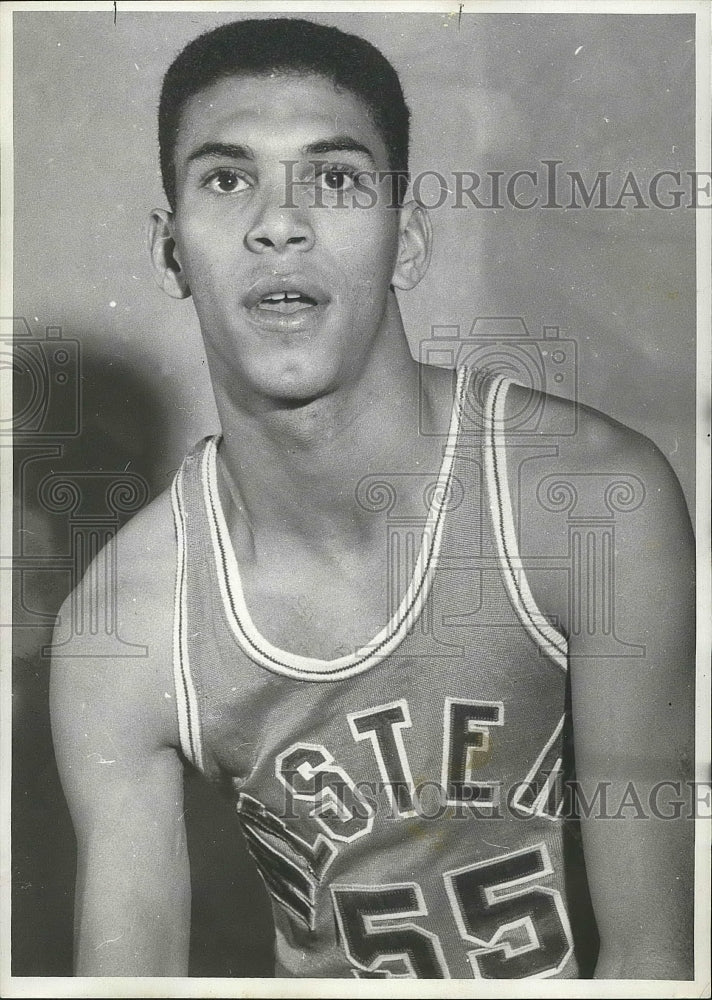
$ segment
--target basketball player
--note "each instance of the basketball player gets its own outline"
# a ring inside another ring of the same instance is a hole
[[[596,977],[689,979],[691,966],[691,823],[650,809],[653,792],[688,777],[693,694],[692,541],[684,504],[670,467],[651,443],[597,412],[536,394],[489,373],[419,366],[409,352],[396,296],[420,282],[428,267],[432,230],[424,208],[404,197],[409,115],[395,71],[370,43],[296,18],[239,22],[218,28],[188,45],[165,76],[160,109],[161,168],[170,209],[151,213],[151,246],[158,282],[172,298],[194,298],[223,430],[190,451],[172,485],[118,535],[119,623],[125,639],[148,646],[148,659],[81,659],[80,639],[53,666],[52,709],[58,760],[78,839],[77,970],[78,975],[179,975],[186,974],[191,900],[182,800],[182,767],[193,766],[232,795],[253,857],[271,897],[276,931],[276,973],[283,976],[519,979],[580,976],[574,941],[570,828],[566,789],[575,786],[594,808],[579,810],[588,883],[600,939]],[[595,509],[603,486],[624,478],[636,496],[615,521],[615,545],[601,550],[615,584],[616,629],[636,655],[603,652],[599,633],[580,624],[582,579],[569,591],[567,527],[544,488],[552,475],[573,483],[581,509]],[[423,509],[423,473],[430,485],[412,562],[395,595],[385,543],[390,489],[406,509]],[[529,463],[517,462],[518,420],[534,400],[541,434],[558,443]],[[422,792],[438,787],[437,809]]]

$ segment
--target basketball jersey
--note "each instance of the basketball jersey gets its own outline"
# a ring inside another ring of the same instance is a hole
[[[423,507],[417,512],[400,510],[397,473],[360,481],[356,498],[384,519],[384,544],[394,591],[402,595],[383,630],[361,649],[332,660],[317,660],[277,648],[260,634],[250,616],[217,487],[217,437],[206,438],[187,456],[172,485],[178,547],[175,602],[174,671],[182,750],[189,762],[232,794],[250,851],[272,900],[277,976],[388,978],[575,978],[578,974],[567,900],[563,779],[566,756],[566,639],[536,608],[518,556],[506,469],[504,407],[509,380],[461,369],[440,473],[423,478]],[[407,586],[394,587],[407,571]]]

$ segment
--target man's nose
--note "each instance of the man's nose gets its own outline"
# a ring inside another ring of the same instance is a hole
[[[259,210],[245,236],[245,246],[254,253],[262,253],[273,249],[281,253],[290,247],[300,251],[310,250],[314,243],[314,232],[304,207],[284,206],[284,191],[273,190],[265,193],[259,206]]]

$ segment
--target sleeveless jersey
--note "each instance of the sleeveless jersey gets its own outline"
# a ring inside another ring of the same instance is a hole
[[[174,671],[182,750],[189,761],[233,796],[249,848],[273,901],[277,976],[386,978],[575,978],[578,974],[567,899],[563,778],[566,758],[566,640],[536,608],[518,556],[504,450],[504,408],[508,379],[461,370],[440,474],[423,479],[423,507],[417,514],[399,509],[397,474],[359,482],[358,501],[385,517],[389,577],[410,580],[386,627],[364,648],[333,660],[317,660],[278,649],[260,634],[250,617],[217,488],[216,437],[204,439],[186,458],[172,486],[178,549],[175,604]]]

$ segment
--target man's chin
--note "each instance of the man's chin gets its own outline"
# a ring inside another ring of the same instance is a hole
[[[260,380],[260,385],[255,387],[256,394],[268,400],[275,409],[294,409],[311,404],[317,400],[331,394],[337,387],[333,373],[310,370],[289,370],[281,373],[272,372],[270,376]]]

